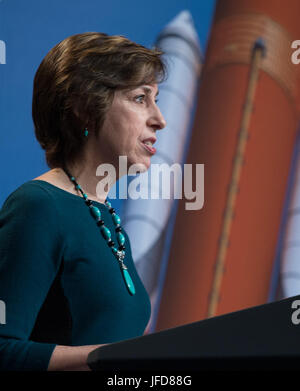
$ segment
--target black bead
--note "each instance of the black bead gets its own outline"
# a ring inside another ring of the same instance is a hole
[[[118,249],[120,250],[118,251],[125,250],[125,246],[124,245],[120,245]]]
[[[115,213],[115,209],[113,208],[112,208],[108,211],[112,214]]]
[[[115,245],[115,244],[112,240],[108,242],[108,246],[111,247]]]
[[[103,220],[99,220],[98,222],[97,220],[97,225],[100,226],[104,225],[104,221]]]
[[[121,226],[117,226],[119,227],[116,227],[115,231],[117,232],[121,232],[122,230]]]
[[[92,205],[92,201],[88,199],[89,200],[85,200],[85,202],[88,206]]]

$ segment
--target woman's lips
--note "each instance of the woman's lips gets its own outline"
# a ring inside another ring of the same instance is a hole
[[[142,142],[143,147],[150,153],[152,154],[152,155],[156,153],[156,148],[152,147],[149,147],[151,146],[145,144]]]

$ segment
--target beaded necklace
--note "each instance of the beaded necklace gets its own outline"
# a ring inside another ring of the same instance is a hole
[[[135,288],[133,282],[125,264],[124,264],[123,260],[125,257],[125,238],[122,232],[121,224],[121,220],[119,216],[115,213],[115,209],[111,205],[109,201],[105,200],[105,205],[108,209],[112,217],[113,222],[115,226],[115,230],[117,239],[119,245],[118,250],[115,246],[115,244],[110,237],[112,236],[110,230],[105,226],[104,222],[101,218],[101,210],[94,205],[93,204],[92,200],[88,199],[87,194],[83,191],[81,187],[77,182],[74,176],[73,176],[64,168],[65,172],[69,178],[75,185],[75,189],[80,192],[86,204],[89,208],[91,213],[100,229],[102,235],[111,249],[119,264],[122,275],[126,286],[128,291],[131,295],[135,295]]]

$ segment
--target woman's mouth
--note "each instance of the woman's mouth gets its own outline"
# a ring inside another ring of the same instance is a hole
[[[152,141],[146,140],[147,141],[143,141],[142,144],[143,146],[149,153],[154,154],[156,153],[156,148],[153,147],[152,145],[153,145]]]

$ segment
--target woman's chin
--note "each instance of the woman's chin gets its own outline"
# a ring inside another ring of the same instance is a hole
[[[141,161],[129,162],[128,167],[128,172],[129,176],[131,172],[133,175],[134,173],[139,172],[140,173],[145,172],[149,169],[150,165],[151,164],[150,159],[145,160]]]

